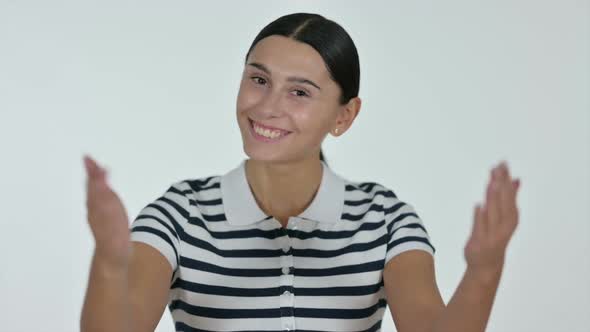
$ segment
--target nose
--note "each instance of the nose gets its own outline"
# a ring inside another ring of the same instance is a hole
[[[262,118],[280,117],[284,111],[282,101],[283,101],[281,93],[277,92],[278,91],[269,90],[262,96],[256,108],[257,109],[256,114]]]

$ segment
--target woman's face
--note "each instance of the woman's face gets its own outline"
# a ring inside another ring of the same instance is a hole
[[[268,161],[285,162],[318,157],[321,144],[325,137],[337,124],[343,105],[339,105],[340,88],[330,77],[322,57],[311,46],[286,37],[273,35],[260,40],[251,51],[244,69],[237,99],[237,119],[242,136],[245,153],[252,159]]]

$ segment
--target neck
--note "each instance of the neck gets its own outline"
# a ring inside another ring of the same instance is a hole
[[[267,215],[271,215],[277,219],[285,226],[289,217],[298,215],[304,211],[313,200],[321,182],[323,172],[321,163],[319,159],[310,159],[284,164],[273,163],[248,159],[245,165],[246,176],[251,190],[259,206]]]

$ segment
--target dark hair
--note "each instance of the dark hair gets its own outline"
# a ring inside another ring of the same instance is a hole
[[[341,89],[339,103],[344,106],[350,99],[358,96],[360,81],[360,67],[358,54],[354,43],[350,36],[339,24],[320,15],[309,13],[294,13],[282,16],[270,23],[261,30],[252,43],[245,57],[246,62],[251,51],[260,40],[272,35],[284,36],[309,45],[315,49],[322,57],[333,81],[337,83]],[[322,151],[320,148],[320,160],[326,162]]]

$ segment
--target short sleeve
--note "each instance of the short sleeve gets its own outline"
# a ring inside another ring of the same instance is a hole
[[[410,250],[422,250],[434,255],[435,249],[431,243],[429,235],[423,222],[412,205],[393,197],[393,204],[385,209],[385,219],[388,235],[388,239],[385,263],[386,264],[395,256],[403,252]]]
[[[131,241],[141,242],[149,245],[156,249],[167,259],[171,266],[173,271],[177,269],[180,257],[179,253],[180,243],[184,223],[188,218],[188,199],[181,188],[183,182],[177,182],[172,185],[159,197],[145,206],[131,224]]]

